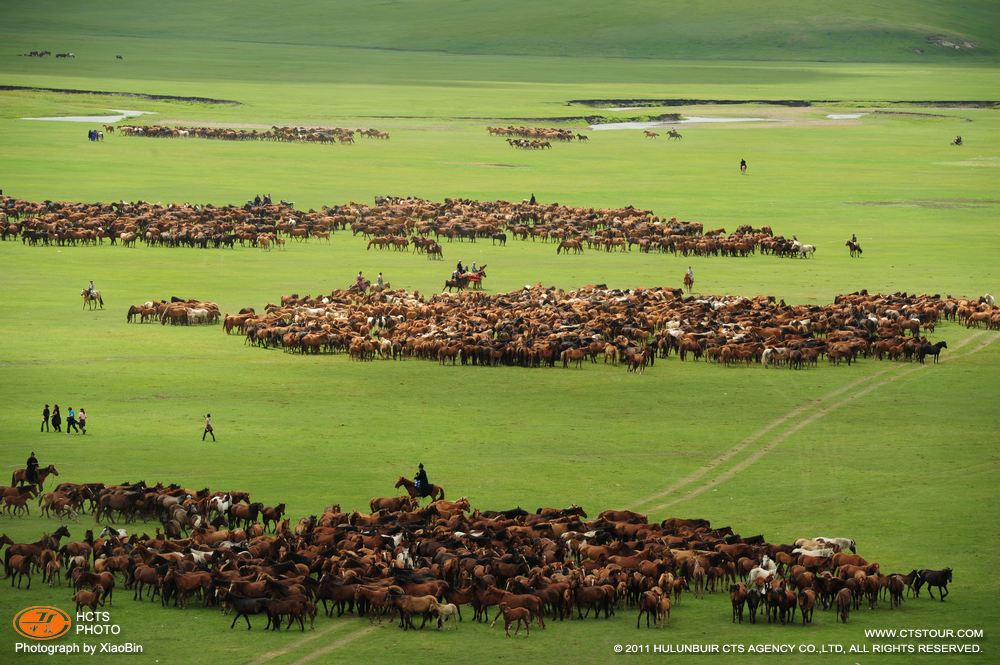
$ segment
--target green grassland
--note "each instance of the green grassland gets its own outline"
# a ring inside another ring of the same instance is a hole
[[[950,566],[957,571],[948,602],[909,599],[900,610],[856,611],[846,627],[820,612],[813,627],[732,626],[725,594],[683,601],[662,631],[635,631],[631,609],[608,621],[564,622],[515,641],[466,621],[457,632],[403,633],[389,624],[365,634],[366,620],[320,618],[313,633],[248,634],[211,609],[165,610],[119,588],[111,615],[146,652],[121,662],[218,663],[379,662],[610,662],[614,643],[866,643],[863,628],[983,627],[982,655],[668,657],[694,662],[996,662],[996,547],[1000,361],[997,333],[942,325],[935,336],[950,343],[941,366],[921,367],[872,361],[796,372],[660,361],[642,377],[601,365],[578,370],[444,367],[422,361],[353,363],[344,356],[303,357],[250,348],[215,327],[181,329],[124,323],[128,304],[177,294],[215,300],[226,311],[273,302],[283,293],[317,293],[346,285],[357,271],[384,272],[393,285],[435,294],[455,260],[490,264],[486,288],[496,293],[536,282],[568,289],[593,282],[618,287],[676,285],[690,263],[702,294],[772,294],[789,302],[820,303],[857,289],[978,295],[998,289],[996,168],[1000,165],[1000,121],[995,110],[890,104],[899,101],[997,99],[996,3],[869,3],[784,5],[765,21],[748,5],[717,1],[702,7],[633,2],[583,8],[576,3],[434,3],[168,3],[7,3],[0,35],[0,85],[195,96],[238,101],[230,105],[29,91],[0,91],[0,185],[7,194],[33,199],[240,203],[262,191],[306,209],[386,194],[550,201],[583,206],[636,205],[717,228],[764,224],[819,246],[812,260],[729,259],[598,253],[564,257],[546,243],[446,243],[444,263],[411,254],[365,251],[362,239],[338,232],[330,244],[289,242],[286,251],[28,247],[0,242],[0,386],[3,471],[20,466],[31,447],[69,481],[156,480],[247,491],[269,504],[285,501],[293,517],[315,513],[331,502],[359,510],[422,460],[436,483],[486,509],[580,503],[592,514],[614,506],[648,511],[651,517],[695,516],[779,543],[814,535],[851,535],[862,553],[892,571]],[[22,121],[20,117],[101,113],[112,107],[156,111],[138,122],[330,125],[387,129],[392,141],[341,146],[108,137],[102,145],[82,141],[87,124]],[[585,132],[583,120],[537,121],[598,113],[622,118],[659,112],[777,118],[776,123],[682,127],[681,142],[648,141],[637,131],[588,132],[592,140],[540,152],[515,151],[485,131],[486,124],[561,124]],[[805,110],[761,105],[599,111],[567,103],[569,99],[814,99]],[[45,402],[86,408],[91,418],[87,437],[35,433],[37,413]],[[67,588],[47,589],[37,576],[29,593],[0,584],[0,615],[8,617],[29,604],[69,605]],[[3,517],[0,531],[25,542],[57,522]],[[106,294],[106,310],[81,313],[77,294],[89,278]],[[41,48],[77,53],[74,60],[19,58],[16,53]],[[927,45],[930,34],[972,41],[976,49],[945,49]],[[212,411],[219,442],[200,442],[200,415]],[[843,122],[825,122],[827,112],[893,110]],[[842,243],[855,232],[866,258],[852,261]],[[1,629],[0,660],[10,662],[15,635]],[[700,469],[705,475],[667,495],[663,489]],[[743,451],[707,471],[705,466],[739,444]],[[736,173],[741,156],[751,162],[748,178]],[[44,656],[13,656],[15,662],[47,662]],[[947,144],[956,133],[967,139],[961,150]],[[69,526],[78,538],[91,518]]]

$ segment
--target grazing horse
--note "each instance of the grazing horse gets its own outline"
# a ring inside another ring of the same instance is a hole
[[[49,475],[60,476],[55,466],[51,464],[44,468],[40,468],[36,471],[38,480],[37,485],[39,492],[44,488],[44,482]],[[12,473],[11,486],[15,486],[20,484],[29,485],[27,477],[26,469],[18,469]]]
[[[576,239],[568,239],[562,241],[557,247],[557,255],[564,252],[568,254],[571,249],[577,254],[582,254],[583,250],[581,241]]]
[[[918,571],[916,580],[914,585],[916,596],[919,597],[919,593],[922,586],[926,583],[928,588],[929,595],[933,599],[932,587],[938,587],[940,600],[942,602],[949,593],[946,585],[952,581],[952,568],[946,568],[942,570],[936,570],[922,569]]]
[[[920,347],[918,351],[918,359],[921,364],[924,364],[924,360],[927,355],[933,355],[935,365],[939,362],[939,356],[942,348],[948,348],[946,341],[941,341],[932,345],[930,344],[925,344]]]
[[[863,253],[862,249],[859,243],[848,240],[845,244],[849,249],[851,258],[860,258]]]
[[[100,291],[95,291],[92,293],[85,289],[81,291],[81,296],[83,299],[83,307],[85,310],[89,304],[90,309],[95,309],[95,305],[99,304],[100,309],[103,309],[103,300]]]
[[[410,497],[410,498],[419,500],[422,496],[429,496],[433,500],[440,500],[445,498],[445,493],[442,487],[437,485],[431,484],[426,493],[422,493],[416,486],[414,482],[406,477],[400,476],[394,486],[396,488],[405,487]]]
[[[685,273],[683,280],[684,287],[689,293],[692,291],[694,283],[693,276],[689,273]]]

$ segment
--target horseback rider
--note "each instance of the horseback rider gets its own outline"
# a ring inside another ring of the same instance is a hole
[[[419,496],[428,496],[430,493],[430,484],[428,480],[426,472],[422,463],[418,464],[418,471],[414,478],[414,482]]]
[[[384,286],[384,280],[382,272],[379,272],[376,280],[376,284],[379,289],[383,288]]]
[[[86,289],[87,297],[93,298],[95,292],[95,288],[94,281],[90,280]]]
[[[953,144],[957,146],[961,146],[963,144],[962,141],[962,137],[959,135],[954,139]]]
[[[477,262],[473,261],[470,268],[470,272],[474,273],[478,272],[477,268],[476,263]]]
[[[26,462],[25,476],[29,483],[33,485],[38,484],[38,473],[39,463],[33,450]]]
[[[690,265],[686,273],[688,277],[693,283],[693,269]]]
[[[852,243],[857,244],[857,241],[856,234],[852,233],[851,240]]]
[[[361,270],[356,277],[355,285],[355,289],[356,288],[361,291],[365,291],[365,279]]]
[[[465,269],[461,261],[462,260],[459,260],[456,267],[457,273],[460,275],[465,273]]]

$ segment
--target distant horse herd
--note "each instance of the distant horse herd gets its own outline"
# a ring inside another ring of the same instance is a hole
[[[114,134],[116,130],[121,135],[166,138],[200,138],[239,141],[260,141],[334,143],[355,143],[355,137],[363,137],[389,141],[390,136],[387,132],[374,129],[351,129],[335,127],[300,127],[274,126],[266,130],[213,127],[195,127],[148,125],[105,125],[105,131]]]
[[[449,622],[457,629],[464,605],[472,610],[471,621],[502,623],[509,638],[510,627],[547,629],[547,621],[606,619],[628,611],[637,612],[636,627],[668,624],[670,617],[709,594],[729,590],[733,621],[756,623],[760,611],[769,623],[793,624],[797,608],[803,625],[812,623],[816,605],[843,623],[864,605],[874,611],[886,600],[890,611],[899,608],[908,594],[918,598],[923,588],[944,602],[952,576],[951,568],[889,572],[858,554],[854,539],[843,537],[801,538],[789,544],[771,544],[761,535],[743,537],[728,526],[714,529],[707,520],[671,518],[651,523],[646,515],[627,510],[606,510],[591,520],[582,507],[491,510],[474,509],[466,497],[447,501],[440,486],[425,506],[405,476],[396,481],[408,494],[371,498],[370,513],[343,511],[338,503],[291,523],[283,503],[268,506],[243,491],[217,491],[141,481],[116,484],[62,482],[46,493],[45,477],[59,474],[52,466],[35,485],[24,480],[24,469],[15,471],[11,486],[0,488],[5,508],[17,516],[35,499],[45,514],[77,522],[88,510],[103,529],[86,529],[77,541],[65,524],[27,544],[0,535],[6,579],[29,590],[35,573],[51,587],[67,585],[77,609],[113,605],[115,588],[133,591],[132,601],[159,601],[162,607],[214,607],[233,616],[229,627],[267,617],[266,629],[314,626],[320,604],[327,617],[350,615],[369,622],[396,621],[402,630]],[[126,530],[148,531],[147,523],[157,524],[155,536]]]
[[[219,306],[213,302],[194,299],[182,299],[175,296],[169,300],[149,301],[142,304],[133,305],[128,309],[126,322],[131,323],[135,322],[142,323],[159,321],[163,325],[182,325],[215,324],[219,322],[221,317]]]
[[[929,356],[936,363],[947,343],[928,340],[939,321],[948,319],[971,326],[1000,319],[1000,311],[983,299],[960,299],[930,295],[856,293],[839,296],[833,304],[824,306],[788,305],[767,297],[685,297],[680,289],[611,290],[598,286],[570,291],[526,285],[521,291],[491,295],[479,292],[423,296],[401,290],[375,289],[365,294],[341,289],[319,297],[287,295],[258,314],[252,307],[223,318],[225,333],[242,335],[248,345],[305,354],[346,353],[356,361],[421,359],[461,365],[582,368],[599,360],[641,374],[658,359],[701,360],[731,368],[758,364],[766,368],[808,369],[824,358],[830,365],[851,364],[861,358],[924,363]]]

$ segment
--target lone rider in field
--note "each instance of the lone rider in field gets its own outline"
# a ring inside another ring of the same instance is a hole
[[[418,464],[418,471],[414,478],[414,482],[419,496],[428,496],[430,493],[430,484],[428,480],[426,472],[422,463]]]
[[[745,175],[747,174],[748,166],[746,160],[741,158],[740,165],[740,170],[741,174]]]
[[[86,292],[89,298],[93,298],[95,292],[95,288],[94,281],[90,280],[86,288]]]
[[[693,283],[693,269],[690,265],[687,271],[687,275]]]
[[[39,463],[33,450],[26,462],[25,477],[31,485],[36,485],[38,482],[38,473]]]

